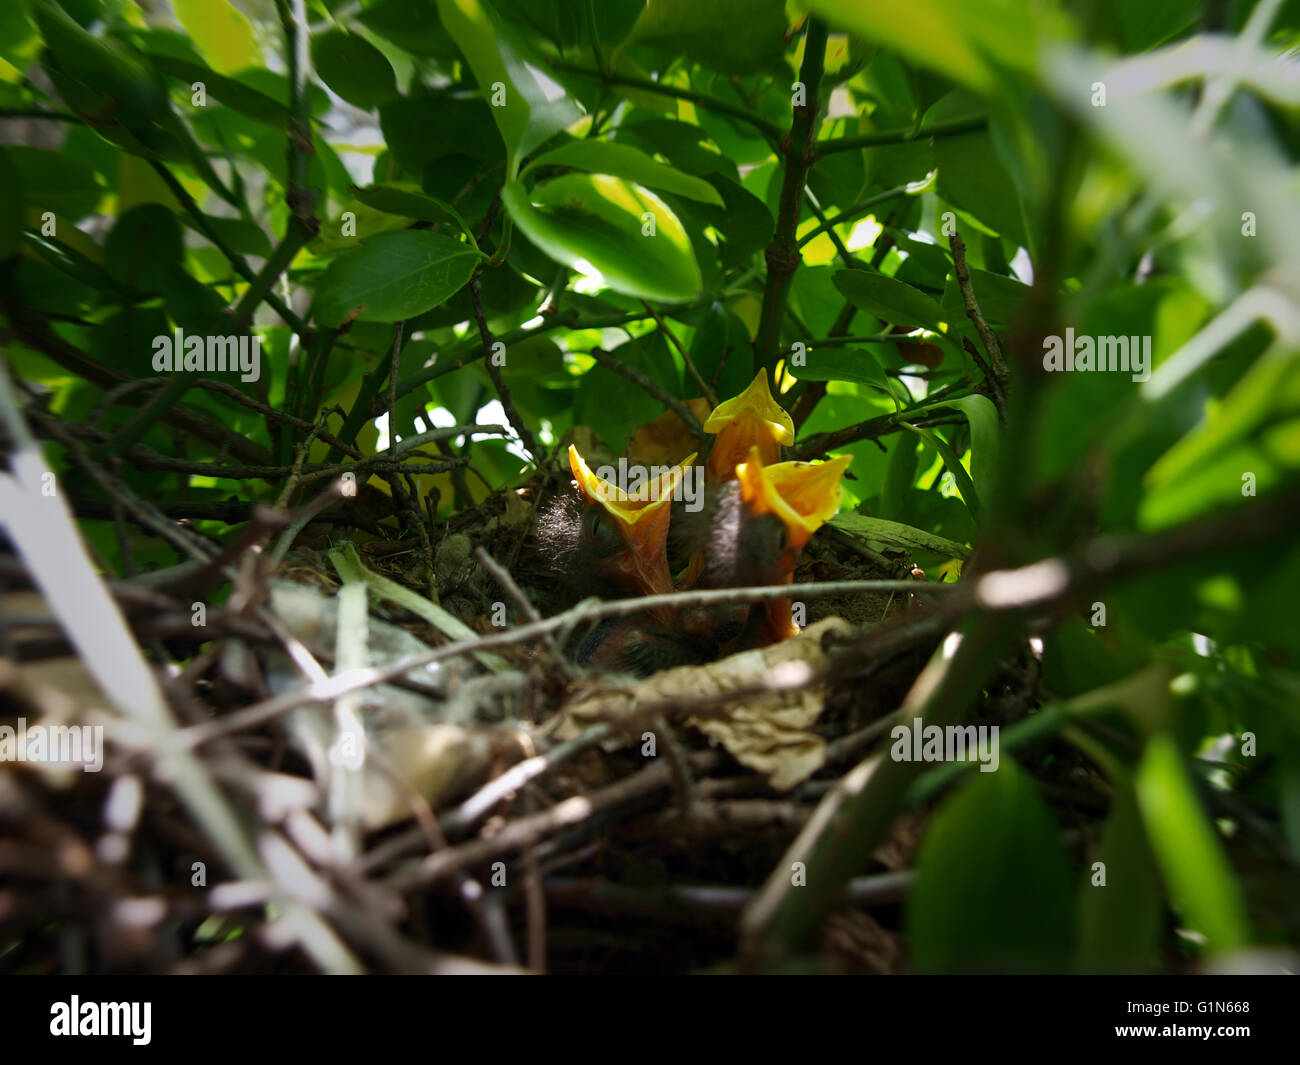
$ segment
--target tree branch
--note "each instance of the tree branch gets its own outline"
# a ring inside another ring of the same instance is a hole
[[[766,252],[767,274],[760,325],[755,346],[755,370],[765,369],[773,373],[777,360],[777,349],[793,277],[801,261],[796,232],[807,176],[816,158],[815,139],[823,74],[827,28],[819,19],[809,18],[799,79],[804,92],[804,105],[795,107],[790,132],[781,142],[780,150],[784,158],[784,177],[775,232]]]

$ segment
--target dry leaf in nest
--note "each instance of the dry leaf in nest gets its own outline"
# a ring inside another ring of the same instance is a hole
[[[410,671],[405,679],[421,684],[428,695],[381,683],[356,693],[353,705],[363,733],[363,743],[344,746],[336,708],[317,705],[300,707],[285,717],[290,740],[308,761],[321,794],[327,797],[331,822],[343,819],[365,830],[378,829],[408,818],[417,795],[436,809],[472,791],[505,767],[530,754],[516,727],[483,724],[476,715],[490,707],[510,719],[527,683],[523,676],[475,677],[460,662],[443,662]],[[272,582],[272,607],[290,632],[310,646],[331,647],[338,637],[339,601],[306,586]],[[409,632],[376,618],[368,618],[366,626],[367,663],[379,667],[428,650],[428,646]],[[266,653],[268,682],[274,693],[294,689],[302,682],[299,672],[283,653],[273,650]]]
[[[790,684],[825,665],[827,658],[821,642],[828,633],[851,633],[853,628],[839,618],[826,618],[792,638],[762,649],[743,652],[709,665],[685,667],[664,671],[625,689],[604,691],[582,699],[568,707],[556,737],[567,740],[595,721],[627,719],[648,703],[677,702],[694,703],[730,692],[767,683]],[[824,707],[825,689],[818,685],[754,695],[734,701],[719,711],[687,718],[685,722],[723,745],[738,762],[766,776],[772,787],[788,791],[822,767],[826,751],[825,741],[812,730]]]
[[[629,461],[648,466],[662,465],[669,466],[676,464],[698,447],[695,438],[676,412],[670,410],[639,427],[630,438],[627,450]],[[708,417],[711,408],[704,398],[696,398],[685,402],[687,407],[701,423]]]

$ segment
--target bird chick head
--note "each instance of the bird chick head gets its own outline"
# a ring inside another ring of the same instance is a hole
[[[696,455],[692,454],[635,494],[629,493],[594,473],[575,447],[571,445],[568,452],[571,471],[579,491],[594,506],[590,514],[593,552],[607,577],[640,594],[664,594],[672,591],[672,582],[667,563],[666,548],[670,514],[669,505],[675,490]]]
[[[750,385],[739,395],[721,403],[714,409],[703,425],[705,432],[717,434],[706,467],[709,480],[716,483],[734,478],[737,465],[743,462],[752,448],[757,448],[762,463],[770,465],[780,458],[780,447],[792,444],[795,436],[794,424],[790,416],[774,399],[768,386],[766,370],[760,370]]]
[[[779,518],[787,533],[780,569],[787,578],[793,573],[795,561],[815,531],[837,512],[841,496],[841,479],[852,458],[841,456],[822,463],[790,462],[764,465],[758,448],[754,447],[736,469],[746,510],[756,519],[771,514]]]

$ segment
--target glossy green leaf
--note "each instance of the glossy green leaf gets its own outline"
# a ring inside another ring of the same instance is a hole
[[[72,220],[80,219],[94,211],[103,198],[105,191],[95,171],[88,165],[64,153],[12,145],[8,150],[10,161],[19,174],[26,206],[41,212],[49,211]]]
[[[265,231],[257,225],[243,219],[208,215],[204,215],[205,225],[216,233],[230,250],[243,255],[254,255],[265,258],[271,254],[271,242]],[[193,231],[203,233],[189,214],[181,216],[180,221]]]
[[[575,140],[543,154],[528,165],[521,176],[525,176],[534,169],[546,166],[562,166],[594,173],[611,175],[663,192],[673,193],[720,207],[724,206],[724,201],[715,188],[705,180],[685,174],[628,145],[589,140]]]
[[[141,293],[159,293],[163,291],[168,275],[184,272],[182,264],[183,248],[181,229],[171,211],[159,204],[146,204],[134,208],[120,216],[108,238],[105,251],[105,268],[133,291]]]
[[[341,254],[328,268],[318,284],[312,315],[324,325],[339,326],[354,310],[358,321],[393,322],[415,316],[439,305],[467,283],[482,258],[473,248],[449,237],[418,230],[407,230],[368,237],[355,248]]]
[[[807,0],[808,9],[826,19],[832,28],[845,30],[894,49],[910,59],[976,89],[987,92],[995,83],[997,62],[1021,70],[1031,68],[1038,54],[1037,40],[1050,20],[1057,21],[1051,12],[1037,11],[1028,6],[989,0],[915,0],[905,5],[892,6],[863,3],[859,0]]]
[[[674,54],[682,54],[721,72],[738,74],[761,70],[778,60],[784,50],[784,37],[787,25],[784,0],[648,0],[629,37],[629,43],[651,44]]]
[[[804,365],[800,366],[790,360],[788,364],[789,372],[799,380],[818,381],[851,381],[870,385],[885,392],[891,398],[895,396],[894,388],[876,356],[866,347],[837,347],[819,348],[815,347],[806,352]]]
[[[1091,861],[1104,863],[1104,871],[1085,866],[1078,898],[1077,966],[1086,973],[1153,972],[1159,964],[1159,944],[1163,929],[1164,911],[1161,887],[1130,782],[1125,782],[1117,787],[1107,824]]]
[[[473,71],[483,98],[490,102],[492,116],[505,143],[509,159],[508,178],[516,176],[519,159],[579,117],[579,111],[560,86],[540,68],[514,33],[492,18],[482,0],[437,0],[440,17]]]
[[[907,905],[906,926],[915,968],[928,972],[1060,972],[1066,967],[1071,941],[1070,877],[1055,824],[1029,778],[1005,755],[995,773],[970,772],[962,790],[939,810],[928,829],[917,858],[917,879]]]
[[[386,213],[428,222],[449,224],[460,229],[473,241],[473,233],[463,218],[453,207],[441,200],[423,193],[413,184],[394,183],[385,185],[373,185],[363,188],[353,186],[351,190],[358,200],[370,207]]]
[[[912,327],[921,327],[934,331],[938,329],[943,312],[935,300],[911,286],[894,278],[868,270],[844,270],[835,274],[833,280],[837,289],[854,305],[891,324]]]
[[[220,73],[227,74],[261,63],[262,57],[251,25],[245,15],[228,0],[172,0],[172,6],[177,18],[185,28],[211,66]]]
[[[971,550],[963,545],[918,528],[898,522],[854,513],[836,515],[829,523],[856,539],[900,550],[909,551],[920,549],[953,558],[969,558]],[[903,436],[904,441],[911,439]]]
[[[397,86],[392,67],[382,52],[363,38],[340,29],[335,29],[313,36],[311,44],[312,60],[318,75],[336,94],[357,107],[368,110],[397,95]]]
[[[1000,439],[1000,428],[996,408],[990,399],[982,395],[973,395],[919,408],[923,410],[930,410],[940,406],[954,407],[966,414],[971,429],[971,458],[970,463],[972,479],[982,498],[990,499],[996,473]]]
[[[12,160],[9,149],[0,145],[0,261],[7,259],[18,251],[23,227],[23,212],[24,198],[21,172]]]
[[[1150,740],[1136,775],[1137,796],[1147,834],[1174,904],[1187,926],[1204,936],[1209,950],[1216,953],[1237,949],[1249,943],[1249,926],[1240,889],[1219,840],[1198,799],[1175,740],[1167,733]]]
[[[904,423],[905,428],[919,436],[940,455],[947,471],[952,474],[958,489],[972,517],[978,522],[981,512],[981,502],[976,488],[959,457],[945,439],[932,429],[913,426],[908,423]]]
[[[648,190],[611,176],[570,174],[544,184],[529,194],[516,182],[506,183],[501,198],[516,226],[550,257],[589,276],[599,276],[614,290],[634,297],[669,302],[685,302],[698,296],[701,286],[700,272],[689,240],[678,218],[664,202]]]
[[[226,77],[203,65],[182,58],[154,53],[150,57],[153,65],[165,75],[180,80],[192,94],[194,85],[201,82],[208,96],[240,113],[279,130],[286,129],[289,118],[289,108],[280,101],[234,78]]]

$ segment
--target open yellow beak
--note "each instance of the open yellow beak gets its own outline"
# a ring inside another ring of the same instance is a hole
[[[757,448],[752,448],[746,460],[736,466],[736,474],[741,483],[742,497],[755,516],[773,512],[783,521],[789,537],[789,553],[796,557],[817,529],[836,513],[841,499],[841,478],[852,458],[844,455],[822,463],[792,462],[764,465]]]
[[[843,456],[821,463],[788,462],[767,466],[762,464],[757,448],[753,448],[745,461],[735,468],[741,485],[743,501],[755,517],[770,513],[778,515],[787,531],[788,541],[780,566],[787,582],[792,581],[795,564],[801,551],[816,530],[836,513],[841,497],[840,481],[852,458]],[[760,646],[776,642],[798,634],[799,629],[793,620],[791,599],[770,600],[759,639]]]
[[[743,393],[719,404],[705,421],[703,429],[717,436],[708,460],[707,474],[712,483],[734,478],[736,466],[744,461],[752,448],[757,448],[762,462],[766,465],[774,463],[780,456],[780,447],[792,444],[795,436],[794,425],[790,416],[774,399],[768,386],[766,370],[761,370]]]
[[[570,445],[568,453],[571,472],[579,488],[590,501],[599,505],[613,518],[627,549],[617,564],[628,581],[644,594],[665,594],[674,590],[668,567],[666,549],[672,496],[686,469],[697,458],[694,452],[635,494],[630,494],[595,474],[574,446]]]

